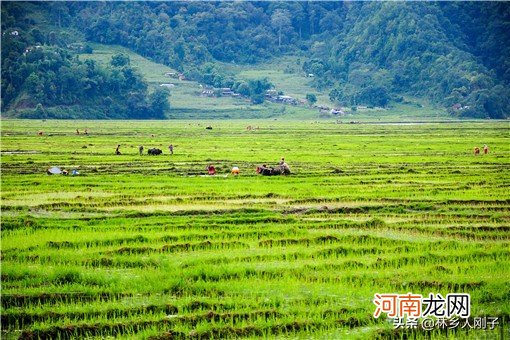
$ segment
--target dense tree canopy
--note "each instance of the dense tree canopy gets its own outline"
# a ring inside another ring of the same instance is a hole
[[[345,22],[350,28],[348,33],[334,36],[327,58],[316,58],[305,64],[306,70],[320,74],[336,84],[329,97],[347,105],[362,103],[372,105],[384,105],[388,100],[390,93],[404,93],[429,98],[450,108],[456,105],[466,109],[451,113],[467,116],[502,118],[509,115],[510,108],[506,103],[509,93],[508,71],[510,52],[508,47],[510,27],[510,5],[502,3],[443,3],[439,4],[421,3],[357,3],[346,13]],[[498,39],[504,43],[498,48]],[[507,28],[506,32],[502,31],[503,26]]]
[[[30,22],[17,20],[15,16],[9,17],[10,13],[23,17],[25,10],[20,4],[12,4],[9,12],[2,7],[2,25],[12,25],[10,29],[2,30],[2,74],[2,99],[2,107],[13,107],[21,110],[35,108],[35,111],[24,111],[19,117],[58,118],[75,118],[74,113],[63,108],[78,106],[88,108],[84,118],[164,118],[164,113],[168,108],[168,94],[161,95],[159,91],[149,95],[147,85],[140,74],[130,66],[129,56],[122,54],[114,55],[107,67],[99,65],[93,60],[79,60],[73,51],[73,47],[69,42],[70,38],[52,31],[45,34],[32,26]],[[51,4],[50,9],[56,9],[59,23],[70,18],[63,14],[68,13],[66,5]],[[88,46],[76,45],[84,49],[91,50]],[[48,109],[52,107],[60,107],[59,110]]]
[[[22,88],[28,88],[43,103],[70,103],[83,97],[76,93],[63,94],[76,81],[81,91],[92,97],[110,85],[105,79],[110,76],[120,81],[127,75],[115,68],[130,68],[124,56],[117,56],[108,69],[74,61],[72,56],[73,44],[82,40],[125,46],[146,57],[185,72],[193,79],[218,87],[235,87],[239,93],[251,96],[254,102],[259,102],[261,97],[253,94],[253,86],[224,73],[216,62],[254,63],[284,54],[304,54],[303,72],[314,74],[313,84],[320,91],[326,91],[332,100],[344,105],[365,105],[383,106],[405,95],[424,97],[451,109],[453,114],[478,117],[502,118],[509,116],[510,48],[510,2],[428,2],[424,3],[364,2],[67,2],[7,3],[2,4],[2,80],[2,106],[19,101]],[[31,12],[47,18],[49,25],[35,25]],[[119,84],[109,96],[115,103],[121,89]],[[54,79],[60,78],[61,73],[65,84],[56,84]],[[51,59],[47,54],[55,52],[60,56]],[[68,79],[72,74],[79,75],[82,79]],[[34,49],[25,54],[26,47]],[[13,35],[15,29],[20,35]]]

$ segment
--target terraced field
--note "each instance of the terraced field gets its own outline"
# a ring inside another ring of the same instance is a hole
[[[507,122],[476,122],[385,125],[265,121],[215,121],[212,131],[204,129],[210,122],[185,121],[143,122],[81,121],[1,121],[2,178],[2,270],[2,339],[99,338],[110,337],[163,339],[256,338],[444,338],[504,338],[509,336],[510,291],[510,263],[509,126]],[[499,317],[499,326],[492,330],[394,329],[391,319],[374,317],[374,293],[467,293],[471,295],[471,317]],[[260,177],[253,171],[258,164],[275,164],[284,156],[294,173],[287,177]],[[53,166],[79,170],[80,176],[47,176],[46,169]],[[163,148],[162,156],[138,156],[138,146]],[[473,156],[472,147],[489,144],[490,154]],[[218,173],[215,177],[204,176],[206,164],[214,163]],[[231,166],[240,166],[240,176],[227,175]],[[88,129],[89,135],[74,135],[75,129]],[[176,154],[168,156],[167,147],[172,142]],[[122,156],[113,155],[116,145],[120,143]],[[258,126],[258,130],[246,131],[246,125]]]

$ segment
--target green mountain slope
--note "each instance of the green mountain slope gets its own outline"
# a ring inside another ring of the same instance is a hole
[[[77,106],[81,116],[140,118],[175,117],[251,118],[280,116],[317,117],[318,111],[307,107],[305,103],[296,106],[276,104],[264,100],[265,90],[271,86],[277,91],[302,102],[308,97],[319,106],[342,107],[348,112],[351,107],[405,107],[410,102],[431,103],[448,111],[451,117],[506,118],[510,111],[510,34],[510,5],[506,3],[486,3],[272,2],[64,2],[52,3],[2,2],[2,108],[4,113],[18,115],[20,110],[32,110],[32,115],[38,116],[43,111],[33,112],[39,103],[45,111],[52,107]],[[125,75],[117,77],[110,58],[120,52],[130,57],[131,62],[121,67],[136,67],[143,77],[135,90],[110,83],[125,80]],[[49,70],[47,65],[57,48],[71,70],[85,68],[85,59],[95,60],[92,73],[69,72],[76,78],[68,93],[56,79],[62,79],[60,64]],[[164,74],[169,72],[184,73],[188,81],[175,81],[171,89],[171,110],[167,109],[162,84],[170,81]],[[245,96],[237,98],[226,96],[209,97],[199,95],[207,85],[215,89],[228,88]],[[31,51],[38,45],[47,57],[36,59]],[[119,46],[137,52],[137,56]],[[147,58],[158,64],[147,63]],[[365,114],[361,109],[355,115]]]
[[[91,47],[80,40],[80,35],[72,29],[63,29],[48,22],[51,7],[46,8],[30,3],[2,3],[2,115],[23,118],[77,118],[132,119],[163,118],[168,105],[167,94],[163,88],[149,92],[147,85],[142,77],[130,64],[130,59],[123,55],[113,55],[107,63],[100,64],[91,59],[80,60],[76,55],[81,51],[90,53]]]
[[[367,3],[354,10],[349,11],[346,18],[349,27],[344,34],[335,36],[327,51],[327,61],[322,70],[324,77],[337,84],[333,97],[338,101],[351,103],[364,98],[364,94],[376,89],[396,93],[405,93],[416,96],[426,97],[451,109],[453,114],[470,117],[504,118],[509,115],[510,101],[510,91],[507,78],[509,50],[505,43],[488,58],[486,50],[494,50],[494,35],[503,42],[510,42],[509,33],[501,31],[502,27],[510,28],[510,13],[508,4],[451,4],[397,3]],[[476,27],[481,19],[473,9],[483,12],[494,23],[486,27],[471,29],[467,18],[471,18],[471,24]],[[312,57],[321,65],[321,54],[316,52]],[[464,24],[456,20],[457,16],[463,16]],[[491,40],[484,42],[480,41],[484,36]]]
[[[350,114],[340,118],[330,114],[320,114],[320,109],[308,107],[308,104],[296,106],[266,102],[261,105],[254,105],[246,98],[218,97],[205,97],[201,95],[204,85],[192,80],[181,80],[169,77],[165,74],[177,71],[165,65],[156,63],[124,47],[113,45],[105,45],[95,43],[91,45],[94,52],[90,54],[83,53],[79,54],[80,60],[91,59],[101,64],[108,64],[113,55],[122,54],[129,56],[132,65],[143,77],[147,82],[149,87],[156,88],[163,84],[172,84],[176,86],[170,88],[170,96],[171,108],[167,114],[169,118],[213,119],[222,118],[271,118],[302,119],[333,118],[346,121],[357,120],[374,120],[378,119],[393,120],[405,120],[443,119],[448,118],[444,111],[433,107],[425,101],[415,101],[405,104],[394,103],[388,109],[376,108],[372,109],[360,108],[353,114],[349,108],[344,109]],[[319,91],[314,88],[312,78],[308,78],[301,69],[302,57],[287,56],[273,59],[269,62],[263,62],[253,65],[225,63],[218,63],[218,67],[234,78],[242,80],[258,79],[266,77],[274,84],[276,90],[300,100],[305,100],[306,94],[313,93],[317,95],[317,105],[334,107],[335,103],[330,102],[327,91]]]
[[[170,118],[268,118],[273,117],[316,118],[319,110],[310,108],[305,105],[301,106],[288,106],[267,102],[262,105],[253,105],[246,97],[236,98],[223,96],[219,97],[208,97],[201,95],[205,86],[194,80],[183,80],[170,77],[165,74],[178,72],[176,70],[162,64],[156,63],[124,47],[113,45],[94,44],[90,44],[94,53],[79,53],[79,60],[85,60],[90,59],[106,66],[114,55],[123,54],[129,57],[132,65],[143,77],[151,88],[155,89],[164,84],[171,84],[169,91],[169,99],[171,103],[171,108],[166,115]],[[259,65],[260,74],[251,77],[245,75],[250,73],[252,66],[229,66],[225,64],[221,67],[233,75],[242,79],[260,78],[266,76],[275,84],[277,89],[287,92],[287,83],[281,83],[277,81],[278,77],[273,77],[266,73],[268,65]],[[292,92],[298,98],[305,98],[304,92],[315,91],[312,87],[305,84],[306,78],[295,75],[291,82],[293,86],[300,89],[300,93]],[[278,71],[273,71],[278,74]]]

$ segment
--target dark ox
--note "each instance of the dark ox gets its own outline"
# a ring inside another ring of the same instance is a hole
[[[289,166],[280,165],[273,168],[274,167],[265,167],[261,166],[257,167],[256,171],[258,174],[262,174],[264,176],[288,175],[291,174]]]
[[[154,148],[152,148],[148,150],[148,155],[158,155],[162,154],[162,150],[160,149]]]

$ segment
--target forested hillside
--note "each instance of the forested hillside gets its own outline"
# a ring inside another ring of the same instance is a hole
[[[157,89],[149,93],[147,84],[139,72],[131,67],[129,57],[123,54],[114,55],[106,67],[89,59],[82,61],[76,55],[81,52],[92,52],[91,47],[80,40],[72,30],[59,29],[59,25],[46,27],[37,25],[38,16],[49,16],[54,7],[42,8],[37,5],[21,3],[2,5],[2,110],[11,109],[16,117],[25,118],[65,118],[130,119],[165,118],[165,112],[168,108],[168,92],[164,89]]]
[[[143,114],[151,105],[142,81],[134,91],[128,88],[122,93],[118,87],[105,85],[115,74],[115,66],[105,69],[72,60],[76,49],[86,48],[86,42],[122,45],[157,62],[165,64],[185,73],[188,78],[219,87],[230,87],[237,91],[245,85],[215,63],[255,64],[282,55],[300,55],[302,73],[313,75],[312,82],[318,91],[327,93],[333,102],[342,106],[386,106],[391,103],[404,101],[406,96],[423,97],[446,108],[455,116],[490,118],[506,118],[510,111],[510,4],[505,2],[384,3],[376,2],[108,2],[4,3],[2,7],[2,104],[3,110],[19,107],[26,97],[32,98],[32,105],[66,105],[89,99],[101,106],[107,96],[113,102],[126,103],[131,92],[136,92],[147,101],[132,117],[157,117],[162,111]],[[62,72],[73,67],[84,71],[74,73],[81,94],[64,94],[66,85],[51,82],[53,75],[40,66],[48,59],[36,59],[33,54],[49,56],[55,50],[67,64],[52,69],[57,80]],[[25,49],[39,45],[42,51],[33,50],[25,54]],[[124,105],[125,112],[129,115],[132,109]],[[128,84],[135,87],[137,81]],[[11,35],[16,29],[18,36]]]

